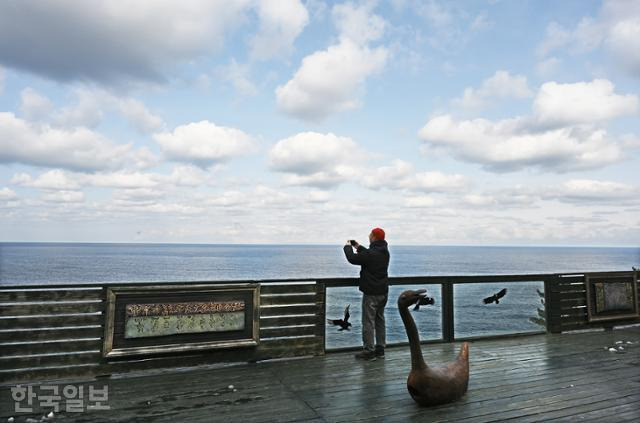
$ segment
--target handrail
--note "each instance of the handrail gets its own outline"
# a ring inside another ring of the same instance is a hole
[[[49,290],[53,288],[78,289],[78,288],[91,289],[116,285],[121,286],[134,286],[164,284],[181,285],[204,284],[241,283],[274,283],[307,282],[312,281],[324,284],[329,287],[340,286],[352,286],[357,285],[358,277],[325,277],[319,278],[310,277],[306,278],[244,279],[197,280],[187,281],[154,281],[120,282],[116,281],[104,282],[72,282],[60,284],[0,284],[0,291],[7,289],[12,290],[17,288]],[[582,272],[562,272],[560,273],[523,274],[440,275],[424,276],[390,276],[390,285],[451,282],[456,283],[474,283],[491,281],[502,282],[538,281],[565,277],[584,276]],[[630,273],[627,271],[599,271],[596,273],[605,273],[613,275]]]

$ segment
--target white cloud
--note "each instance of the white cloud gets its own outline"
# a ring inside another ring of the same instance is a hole
[[[558,186],[549,187],[544,190],[543,196],[546,198],[556,199],[567,202],[576,202],[580,203],[589,202],[605,203],[610,202],[616,204],[623,202],[640,202],[640,187],[613,181],[605,181],[586,179],[575,179],[564,182]]]
[[[292,197],[287,193],[279,189],[277,189],[261,184],[256,186],[254,190],[250,193],[251,200],[250,204],[254,204],[257,209],[268,208],[290,209],[292,206]]]
[[[14,175],[10,182],[13,184],[27,187],[54,190],[74,191],[86,186],[113,188],[153,188],[160,184],[161,177],[155,174],[125,171],[84,173],[64,171],[60,169],[53,169],[39,175],[35,179],[30,175],[26,173],[19,173]]]
[[[71,191],[61,190],[63,191],[47,192],[42,195],[42,200],[47,202],[58,203],[80,203],[84,201],[84,194],[79,191]]]
[[[17,198],[17,196],[15,192],[9,188],[7,187],[3,187],[5,188],[0,189],[0,200],[4,201],[9,200],[13,200]]]
[[[330,46],[327,50],[316,52],[304,58],[301,66],[290,81],[276,89],[278,107],[286,113],[298,118],[311,121],[320,121],[332,114],[356,108],[360,105],[359,94],[362,90],[362,85],[368,76],[383,69],[387,59],[387,50],[381,47],[373,49],[359,46],[349,40],[343,40],[339,44]]]
[[[560,125],[570,125],[583,123],[587,124],[610,120],[620,116],[635,114],[638,110],[638,97],[634,95],[620,95],[614,93],[614,86],[610,81],[603,79],[597,79],[590,82],[582,82],[570,84],[559,84],[555,82],[548,82],[542,85],[536,96],[533,107],[536,116],[543,124]]]
[[[149,213],[172,216],[185,217],[191,217],[204,213],[206,209],[198,205],[188,204],[177,202],[162,203],[154,200],[143,200],[127,198],[117,194],[113,201],[99,210],[104,213],[114,214],[119,217],[126,216],[132,216],[141,215],[148,216]]]
[[[257,3],[257,10],[259,17],[260,25],[259,32],[250,39],[250,56],[255,59],[260,60],[268,59],[279,56],[285,56],[292,50],[294,41],[302,31],[309,21],[309,15],[304,5],[298,0],[262,0]]]
[[[536,50],[538,57],[543,58],[554,51],[562,48],[571,42],[573,35],[566,29],[556,22],[552,22],[547,26],[544,40],[540,42]]]
[[[136,172],[128,171],[106,172],[94,172],[90,173],[65,171],[61,169],[53,169],[45,172],[35,177],[25,172],[14,174],[9,183],[19,186],[49,190],[75,191],[87,187],[109,188],[118,189],[126,193],[160,193],[160,188],[164,191],[172,187],[194,187],[202,185],[208,181],[208,175],[201,168],[185,165],[180,165],[172,168],[171,173],[167,174]]]
[[[289,173],[283,176],[283,183],[286,185],[301,186],[308,186],[323,189],[330,189],[358,176],[355,168],[348,166],[337,166],[329,170],[317,172],[313,174],[305,175]]]
[[[445,150],[460,160],[481,164],[488,170],[500,172],[513,171],[528,167],[534,167],[561,172],[586,169],[595,169],[622,159],[622,153],[617,143],[607,138],[605,131],[600,129],[569,127],[539,131],[535,126],[522,119],[510,119],[494,122],[484,119],[458,121],[449,115],[440,115],[429,120],[419,133],[420,137],[431,147]]]
[[[29,87],[26,87],[21,93],[21,100],[19,108],[22,116],[29,120],[36,121],[41,120],[49,115],[49,114],[53,108],[52,102],[46,97]]]
[[[539,58],[543,58],[554,51],[566,48],[570,53],[577,54],[588,52],[601,47],[611,54],[613,58],[629,72],[636,77],[640,76],[640,57],[637,53],[640,49],[640,4],[634,0],[606,0],[603,4],[596,18],[585,17],[572,29],[565,28],[555,22],[550,23],[547,28],[545,39],[539,45],[537,50]]]
[[[498,70],[494,75],[483,82],[480,88],[476,89],[469,87],[465,89],[462,97],[454,99],[452,102],[455,106],[470,109],[475,109],[484,107],[488,105],[491,99],[498,98],[498,99],[513,98],[520,99],[532,97],[533,93],[528,86],[526,77],[521,75],[512,75],[508,72],[503,70]]]
[[[367,43],[381,37],[385,24],[381,18],[372,14],[367,6],[338,5],[333,8],[333,16],[340,33],[339,43],[330,46],[325,50],[315,52],[305,57],[300,67],[287,83],[276,88],[277,106],[286,113],[298,118],[311,121],[320,121],[332,114],[358,107],[365,80],[370,76],[382,70],[388,59],[388,50],[384,47],[371,48]]]
[[[331,198],[331,194],[329,191],[313,190],[309,192],[308,192],[306,196],[306,200],[311,203],[321,204],[329,202]]]
[[[640,76],[640,55],[636,52],[640,51],[640,12],[635,18],[624,20],[616,23],[611,27],[606,44],[608,48],[621,64],[635,76]]]
[[[430,196],[426,196],[413,196],[405,198],[404,203],[406,207],[415,208],[430,208],[439,207],[442,205],[442,201],[434,198]]]
[[[390,166],[382,166],[364,173],[359,180],[360,184],[369,189],[392,188],[398,188],[402,185],[401,181],[405,180],[410,177],[414,170],[414,166],[404,160],[394,160]]]
[[[284,209],[290,209],[294,200],[288,193],[263,185],[258,185],[250,191],[227,190],[207,197],[202,203],[219,208],[234,209],[234,212],[238,210],[247,211],[247,210]]]
[[[418,191],[431,192],[443,192],[460,189],[466,187],[468,184],[466,177],[459,174],[447,175],[438,171],[433,171],[431,172],[423,172],[415,174],[413,177],[403,181],[401,186],[407,189]]]
[[[237,92],[244,96],[252,96],[258,94],[258,89],[249,78],[250,66],[238,64],[233,58],[228,65],[217,68],[215,73],[218,78],[231,84]]]
[[[383,35],[387,24],[381,17],[372,13],[371,4],[356,5],[349,3],[334,6],[332,12],[333,20],[339,32],[341,39],[347,39],[352,41],[358,45],[364,45],[369,42],[377,40]]]
[[[159,190],[148,188],[128,188],[117,190],[114,194],[114,201],[124,203],[129,202],[139,204],[143,203],[146,204],[154,204],[165,196],[163,192]]]
[[[75,103],[71,106],[61,107],[53,113],[50,119],[50,123],[56,126],[67,128],[85,127],[90,128],[95,128],[104,120],[104,96],[96,91],[88,89],[75,89],[73,92]]]
[[[420,172],[415,172],[413,167],[410,163],[400,160],[394,160],[391,166],[384,166],[364,172],[358,181],[363,186],[375,190],[383,188],[394,189],[418,192],[446,192],[455,191],[467,187],[468,183],[467,179],[463,175],[457,174],[452,174],[448,175],[438,171]]]
[[[166,178],[169,183],[179,186],[184,186],[193,187],[201,185],[206,181],[207,177],[205,172],[200,168],[188,165],[181,165],[173,167],[170,175]]]
[[[159,131],[164,129],[164,121],[159,117],[151,113],[141,101],[130,98],[121,98],[123,99],[114,98],[115,105],[119,111],[121,115],[125,117],[138,132],[145,134]]]
[[[54,113],[51,120],[54,124],[67,127],[85,126],[91,128],[97,127],[103,120],[106,112],[114,111],[124,117],[134,129],[141,133],[145,134],[159,131],[164,129],[164,123],[162,119],[150,112],[142,102],[130,97],[121,97],[104,90],[83,88],[73,90],[76,103],[72,106],[64,107]]]
[[[432,0],[411,1],[411,10],[425,21],[424,29],[419,30],[420,37],[428,42],[430,46],[442,52],[449,53],[460,50],[465,45],[480,31],[485,30],[494,24],[487,19],[485,11],[475,15],[469,13],[469,8],[461,7],[459,2]]]
[[[464,202],[469,205],[475,207],[479,207],[496,206],[498,203],[495,197],[488,195],[472,194],[468,194],[463,197]]]
[[[135,7],[128,3],[114,1],[94,2],[78,2],[70,0],[62,0],[54,3],[35,1],[22,1],[16,4],[0,3],[0,56],[4,65],[29,71],[58,80],[90,80],[109,83],[118,82],[132,78],[144,80],[162,80],[166,71],[179,63],[194,59],[200,55],[220,48],[227,32],[234,29],[241,22],[250,2],[246,0],[192,0],[185,2],[146,0],[136,1]]]
[[[156,187],[159,183],[155,175],[147,173],[138,172],[118,171],[120,172],[98,173],[92,174],[78,175],[84,182],[85,184],[97,187],[122,188],[151,188]]]
[[[597,79],[591,82],[564,84],[549,82],[542,85],[535,97],[532,116],[500,120],[495,122],[487,119],[457,120],[452,116],[445,114],[434,117],[418,132],[425,144],[426,150],[444,150],[460,160],[481,164],[487,169],[499,172],[512,171],[530,167],[560,172],[599,168],[623,159],[622,141],[610,138],[601,126],[608,121],[617,117],[638,113],[638,97],[634,95],[621,95],[614,93],[614,85],[609,80]]]
[[[502,189],[481,193],[473,193],[465,195],[460,199],[460,204],[474,210],[480,209],[499,210],[504,210],[510,208],[523,208],[532,209],[540,199],[539,193],[535,190],[525,186],[518,185],[509,189]]]
[[[165,156],[171,160],[192,163],[201,167],[206,167],[227,161],[234,157],[251,153],[257,148],[251,138],[245,133],[238,129],[219,126],[211,122],[204,120],[199,122],[178,126],[173,131],[155,134],[153,138],[161,147]]]
[[[357,172],[358,163],[365,159],[369,155],[363,150],[350,138],[337,136],[331,133],[325,134],[313,132],[304,132],[279,141],[269,150],[269,167],[275,171],[285,173],[285,182],[294,185],[306,185],[324,187],[335,186],[355,176]]]
[[[636,149],[640,149],[640,133],[639,135],[628,133],[621,136],[621,143],[624,148],[630,150]]]
[[[29,87],[22,91],[20,109],[22,116],[31,121],[42,121],[58,127],[69,128],[83,127],[94,128],[101,124],[107,112],[113,111],[125,118],[134,129],[143,134],[164,130],[164,123],[162,119],[150,112],[142,102],[130,97],[121,97],[104,90],[83,88],[77,88],[73,90],[75,104],[55,109],[50,99]]]
[[[23,173],[15,174],[12,178],[10,183],[28,187],[55,190],[76,190],[80,188],[80,184],[68,173],[58,169],[52,169],[40,175],[34,180],[29,174]]]
[[[134,152],[130,145],[119,145],[115,144],[101,135],[86,128],[65,129],[55,128],[48,125],[35,125],[18,118],[12,113],[0,113],[0,163],[22,163],[36,166],[59,167],[68,169],[89,171],[122,167],[129,163],[137,163],[146,162],[150,158],[148,152]]]
[[[213,206],[224,207],[232,207],[245,205],[247,203],[249,196],[245,193],[240,191],[234,190],[229,190],[212,196],[205,201],[205,204]]]

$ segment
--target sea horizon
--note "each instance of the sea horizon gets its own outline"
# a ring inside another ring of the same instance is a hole
[[[30,285],[64,283],[104,283],[255,280],[315,279],[358,277],[359,268],[348,263],[345,259],[341,244],[214,244],[31,242],[0,242],[0,285]],[[634,267],[640,267],[640,247],[501,246],[397,245],[390,243],[391,259],[389,275],[393,277],[414,276],[581,273],[585,272],[630,270]]]
[[[159,242],[103,241],[0,241],[0,245],[5,244],[9,245],[20,244],[67,244],[90,245],[165,245],[174,246],[178,245],[193,246],[318,246],[322,247],[335,246],[341,246],[346,245],[341,243],[265,243],[258,242],[252,243],[237,243],[229,242],[225,243],[181,242]],[[621,245],[599,244],[426,244],[390,243],[394,246],[403,247],[450,247],[471,248],[475,247],[484,248],[627,248],[629,249],[640,248],[640,246],[629,244]]]

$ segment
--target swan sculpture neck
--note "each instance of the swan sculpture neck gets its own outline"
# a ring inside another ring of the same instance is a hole
[[[442,404],[454,401],[462,397],[467,392],[469,376],[469,348],[468,343],[463,343],[456,360],[439,367],[429,367],[425,362],[422,354],[418,332],[415,322],[408,309],[410,305],[417,303],[426,292],[425,288],[414,291],[410,289],[402,293],[398,299],[398,309],[404,324],[410,345],[411,359],[411,370],[407,379],[407,388],[414,401],[423,406],[430,406]]]
[[[411,360],[412,369],[424,369],[428,367],[424,360],[422,353],[418,331],[414,320],[407,306],[399,305],[399,312],[405,327],[410,346]]]

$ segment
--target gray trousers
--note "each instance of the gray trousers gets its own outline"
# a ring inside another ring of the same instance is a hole
[[[369,295],[363,294],[362,303],[362,336],[364,349],[368,351],[374,351],[376,345],[378,346],[385,347],[386,341],[386,333],[384,311],[387,301],[389,295]]]

